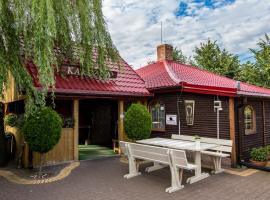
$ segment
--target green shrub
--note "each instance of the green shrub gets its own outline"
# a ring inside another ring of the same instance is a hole
[[[49,151],[57,144],[59,140],[61,135],[62,123],[62,119],[58,114],[57,112],[50,108],[46,107],[42,108],[31,115],[25,120],[23,127],[23,131],[25,138],[25,139],[28,144],[30,149],[33,151],[41,153],[45,153]]]
[[[22,114],[18,115],[11,113],[7,115],[6,115],[4,119],[4,121],[5,125],[18,128],[21,129],[22,129],[24,121],[24,115]]]
[[[5,125],[13,127],[17,126],[16,125],[17,119],[17,115],[12,113],[9,113],[11,114],[7,114],[4,118],[4,121]]]
[[[253,148],[250,153],[251,159],[255,161],[259,161],[263,162],[267,160],[267,156],[268,154],[267,149],[263,147],[258,147],[260,148]]]
[[[132,104],[128,109],[125,115],[124,122],[124,126],[127,137],[132,140],[137,140],[149,138],[151,133],[152,124],[151,120],[151,116],[147,110],[146,107],[140,104]]]

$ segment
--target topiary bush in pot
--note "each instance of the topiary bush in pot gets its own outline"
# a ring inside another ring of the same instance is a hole
[[[62,119],[57,112],[52,109],[48,107],[43,107],[38,110],[32,114],[27,118],[25,120],[23,127],[23,132],[25,139],[29,146],[29,147],[32,151],[37,152],[41,154],[40,167],[39,172],[39,176],[41,176],[41,172],[44,159],[44,154],[51,150],[59,141],[61,134],[62,125],[63,125]]]
[[[151,133],[152,124],[151,120],[151,116],[144,105],[139,104],[135,104],[133,103],[128,109],[125,115],[124,122],[124,126],[127,137],[132,140],[137,140],[149,138]]]
[[[250,153],[251,158],[251,162],[256,165],[259,166],[265,166],[267,162],[267,157],[268,153],[266,148],[262,147],[258,147],[260,148],[253,148]]]

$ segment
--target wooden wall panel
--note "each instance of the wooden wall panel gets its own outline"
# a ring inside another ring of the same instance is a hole
[[[240,151],[240,155],[239,155],[241,160],[245,160],[249,158],[249,153],[251,149],[255,147],[259,147],[264,145],[264,140],[263,115],[263,111],[262,100],[260,99],[253,99],[247,98],[249,99],[245,100],[244,106],[240,107],[238,110],[238,126],[239,142],[240,148],[239,146]],[[250,105],[254,108],[256,115],[256,133],[248,135],[245,134],[244,123],[244,109],[245,105]],[[269,122],[266,122],[266,130],[267,130],[269,126]],[[268,114],[266,111],[266,116],[269,115],[269,111]],[[265,104],[265,107],[267,107],[267,104]],[[239,104],[240,106],[240,101]]]
[[[265,110],[265,139],[266,145],[270,145],[270,101],[268,100],[264,100]]]
[[[70,161],[74,160],[74,130],[71,128],[63,128],[62,131],[61,137],[59,142],[52,150],[47,153],[46,154],[46,165],[50,165],[61,162]],[[40,162],[40,154],[35,152],[33,154],[33,166],[35,167],[39,166]]]
[[[5,128],[6,130],[4,131],[9,132],[13,134],[15,138],[15,145],[16,143],[15,152],[15,157],[17,157],[22,149],[23,143],[24,143],[24,139],[23,135],[18,129],[14,127],[6,126]]]
[[[181,134],[192,135],[198,135],[208,137],[217,137],[217,115],[214,111],[214,102],[215,96],[187,93],[180,93],[174,92],[172,93],[155,94],[154,100],[159,101],[165,104],[165,110],[166,114],[173,114],[177,115],[177,98],[179,97],[181,103],[179,103],[180,107]],[[220,113],[220,138],[230,139],[229,113],[229,103],[227,97],[220,97],[222,104],[223,109]],[[189,127],[186,123],[185,113],[184,100],[195,100],[194,125]],[[172,125],[166,125],[165,132],[152,132],[152,136],[170,137],[171,134],[178,134],[178,126]]]
[[[24,99],[25,97],[24,95],[20,95],[17,89],[17,87],[14,79],[12,75],[11,74],[10,72],[8,76],[9,78],[9,82],[5,85],[3,93],[3,99],[0,98],[0,102],[1,101],[4,103],[8,103]]]

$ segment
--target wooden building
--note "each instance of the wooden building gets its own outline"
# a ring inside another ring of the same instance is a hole
[[[87,143],[108,146],[112,146],[112,139],[120,140],[124,140],[124,129],[123,125],[124,111],[131,102],[140,102],[145,103],[151,94],[146,90],[144,82],[130,66],[123,60],[120,61],[120,66],[116,63],[109,62],[107,63],[111,70],[111,76],[109,80],[98,80],[80,76],[79,66],[73,65],[66,63],[61,66],[59,72],[55,73],[56,84],[55,85],[55,92],[56,98],[55,100],[56,110],[64,119],[64,125],[59,143],[51,151],[47,153],[46,158],[47,164],[51,164],[68,161],[78,160],[78,145]],[[11,84],[5,90],[4,97],[0,102],[4,104],[5,110],[5,115],[11,113],[20,114],[24,113],[24,97],[23,93],[16,85],[14,79],[10,75]],[[39,154],[30,152],[26,145],[24,149],[24,166],[28,167],[31,156],[34,167],[39,164]],[[24,141],[23,136],[16,128],[6,127],[6,131],[12,132],[15,136],[16,144],[16,152],[18,155],[22,148]],[[34,86],[40,88],[37,76],[37,69],[33,62],[26,62],[25,65],[32,77]]]
[[[229,139],[233,140],[233,150],[231,159],[231,163],[234,165],[238,162],[249,158],[249,151],[254,147],[262,146],[270,144],[270,89],[263,88],[252,85],[227,78],[196,67],[182,64],[172,61],[172,54],[173,46],[166,44],[157,47],[157,61],[137,70],[137,73],[143,78],[146,83],[146,88],[154,95],[148,102],[150,111],[152,114],[153,127],[152,136],[170,137],[171,134],[180,134],[206,136],[216,138],[217,136],[217,113],[214,107],[214,102],[221,102],[222,111],[220,111],[220,138]]]

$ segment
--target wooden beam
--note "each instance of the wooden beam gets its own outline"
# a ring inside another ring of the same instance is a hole
[[[235,110],[234,101],[234,97],[230,97],[229,100],[229,117],[230,133],[230,140],[234,141],[233,142],[231,158],[232,167],[235,167],[237,163],[236,158],[236,150],[235,133]]]
[[[123,141],[124,139],[124,102],[123,100],[119,100],[118,103],[118,139],[119,141]]]
[[[79,131],[79,101],[78,99],[74,99],[73,102],[73,110],[74,126],[74,142],[73,140],[74,144],[74,159],[76,162],[79,158],[78,147]]]

